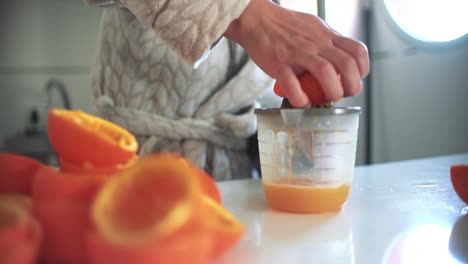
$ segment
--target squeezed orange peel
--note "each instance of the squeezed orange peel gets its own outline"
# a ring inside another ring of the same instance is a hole
[[[138,144],[135,138],[130,132],[118,125],[106,120],[86,113],[78,110],[50,109],[48,116],[48,132],[51,143],[58,155],[68,161],[80,166],[88,162],[98,166],[124,163],[134,156],[138,148]]]
[[[144,157],[138,161],[138,165],[131,168],[110,178],[97,195],[92,207],[92,218],[96,226],[97,231],[106,239],[120,245],[141,245],[151,239],[164,237],[175,232],[191,219],[198,209],[201,203],[201,187],[193,174],[193,170],[181,163],[176,155],[168,154],[153,154]],[[130,221],[140,222],[140,226],[132,227]],[[168,190],[175,193],[169,194]],[[147,194],[152,191],[152,195]]]

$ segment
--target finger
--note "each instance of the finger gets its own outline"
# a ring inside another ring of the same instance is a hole
[[[361,42],[348,38],[343,37],[339,37],[333,41],[334,46],[344,51],[354,58],[358,66],[361,78],[367,76],[370,70],[368,50],[365,44]]]
[[[343,90],[341,85],[338,79],[337,73],[333,65],[322,57],[315,55],[311,55],[307,56],[303,56],[297,59],[299,64],[312,74],[316,78],[328,100],[336,102],[343,97]]]
[[[310,105],[308,98],[304,91],[302,90],[298,79],[291,68],[285,67],[280,72],[277,80],[286,94],[289,101],[293,106],[298,108],[303,107]]]
[[[335,69],[340,75],[341,80],[344,93],[344,96],[353,96],[359,94],[362,90],[362,85],[361,81],[360,74],[356,61],[347,53],[340,49],[333,47],[320,52],[320,56],[332,63]]]

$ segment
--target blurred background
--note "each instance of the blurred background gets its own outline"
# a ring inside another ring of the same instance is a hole
[[[368,45],[371,57],[371,75],[364,80],[365,92],[355,98],[343,100],[340,104],[361,106],[363,110],[360,127],[357,158],[357,165],[386,162],[468,152],[468,17],[464,14],[468,7],[468,1],[464,0],[330,0],[317,2],[313,0],[282,0],[283,5],[289,8],[314,14],[320,13],[330,25],[344,35],[360,39]],[[93,113],[89,74],[96,55],[101,9],[87,6],[80,0],[17,0],[0,2],[0,151],[9,151],[31,156],[53,164],[54,157],[49,147],[45,131],[47,109],[51,107],[64,107],[78,109]]]

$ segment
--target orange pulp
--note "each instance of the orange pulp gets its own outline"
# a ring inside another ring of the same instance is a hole
[[[319,185],[312,182],[298,179],[285,179],[271,182],[264,182],[263,187],[266,198],[269,204],[272,208],[284,211],[300,213],[318,213],[332,211],[339,211],[347,199],[350,191],[350,183],[343,183],[339,185]]]

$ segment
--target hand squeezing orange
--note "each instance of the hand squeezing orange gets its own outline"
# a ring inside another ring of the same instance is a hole
[[[298,76],[298,80],[299,80],[301,87],[308,97],[311,105],[323,105],[329,103],[327,99],[325,94],[316,78],[313,77],[310,73],[306,72]],[[276,94],[281,97],[286,97],[286,94],[280,84],[276,81],[273,89]]]

